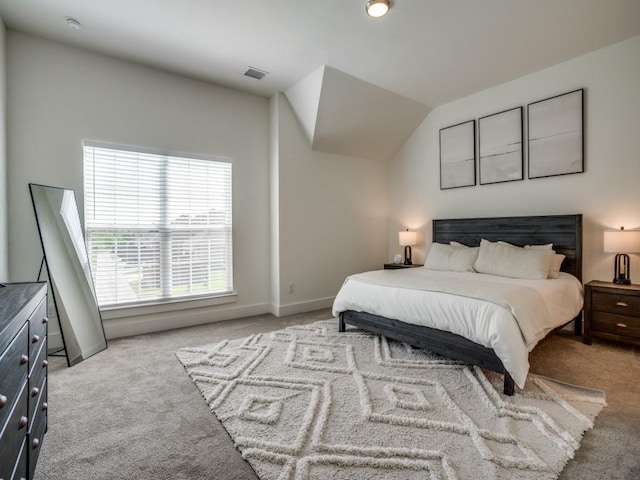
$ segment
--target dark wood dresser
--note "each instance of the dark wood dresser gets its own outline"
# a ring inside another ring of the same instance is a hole
[[[47,338],[48,328],[46,315],[47,303],[47,293],[46,282],[35,283],[13,283],[0,286],[0,480],[32,479],[42,443],[47,426]]]
[[[640,345],[640,285],[623,285],[599,281],[591,281],[584,286],[584,310],[585,320],[583,340],[584,344],[591,344],[592,337],[597,337],[629,344]]]

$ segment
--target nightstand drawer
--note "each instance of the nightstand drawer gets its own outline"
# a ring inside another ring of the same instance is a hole
[[[638,318],[612,314],[603,312],[593,312],[592,321],[592,329],[598,331],[640,339],[640,319]]]
[[[608,293],[594,291],[592,295],[592,309],[595,311],[608,312],[620,315],[636,316],[640,316],[640,297],[636,296],[613,293]]]

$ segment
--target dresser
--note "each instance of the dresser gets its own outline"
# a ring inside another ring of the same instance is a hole
[[[591,281],[584,286],[584,315],[585,319],[583,340],[584,344],[591,344],[592,337],[602,338],[640,346],[640,285],[623,285],[599,281]]]
[[[13,283],[0,286],[0,480],[9,480],[32,479],[43,439],[47,427],[47,338],[48,328],[46,315],[47,303],[47,289],[44,281],[33,283]]]

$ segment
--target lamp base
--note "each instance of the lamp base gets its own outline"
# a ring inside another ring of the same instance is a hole
[[[630,265],[629,256],[626,254],[616,254],[614,262],[614,276],[613,283],[616,284],[628,285],[631,284],[630,277]]]
[[[411,247],[409,246],[405,246],[404,253],[405,256],[404,265],[412,265],[412,260]]]

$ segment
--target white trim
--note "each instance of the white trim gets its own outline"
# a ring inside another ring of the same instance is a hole
[[[139,305],[129,305],[109,307],[100,309],[101,315],[103,320],[108,320],[146,315],[150,315],[173,311],[213,306],[237,302],[237,292],[228,294],[201,298],[196,299],[192,298],[182,299],[179,298],[164,302],[157,302]]]
[[[107,339],[112,339],[173,329],[205,324],[270,313],[278,317],[294,314],[303,313],[331,307],[335,297],[324,298],[278,306],[278,305],[264,303],[237,307],[211,309],[206,307],[200,307],[185,309],[183,301],[181,308],[167,311],[159,311],[142,314],[126,316],[118,315],[107,318],[106,312],[102,311],[103,322]],[[50,332],[48,336],[48,347],[49,351],[63,347],[60,332]]]
[[[231,157],[197,153],[175,152],[154,148],[130,145],[126,145],[90,140],[83,140],[83,146],[116,150],[128,152],[133,152],[141,154],[149,154],[170,157],[192,159],[212,161],[227,163],[233,163]]]
[[[263,303],[240,307],[222,308],[223,309],[199,308],[181,310],[178,314],[174,312],[164,312],[156,314],[134,316],[123,318],[104,320],[104,327],[107,338],[111,339],[186,327],[264,314],[269,313],[269,304]],[[207,343],[205,338],[202,343]]]
[[[278,317],[308,312],[325,308],[330,308],[333,304],[335,297],[326,297],[309,301],[300,302],[283,305],[278,305],[272,304],[270,310],[272,314]]]

